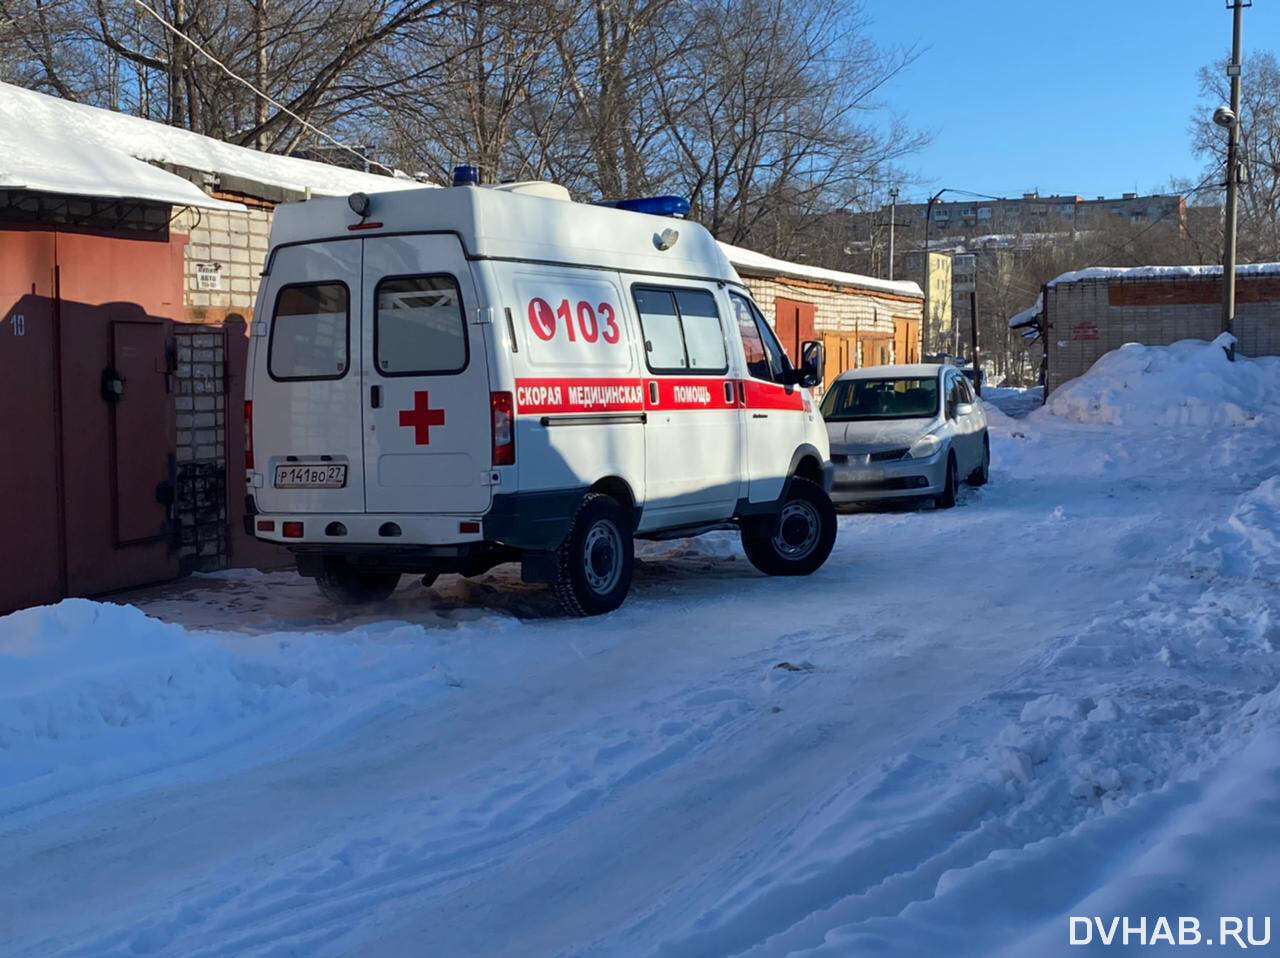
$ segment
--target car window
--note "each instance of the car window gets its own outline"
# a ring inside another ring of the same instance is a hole
[[[971,384],[967,377],[961,376],[958,379],[961,386],[962,396],[962,401],[968,403],[974,403],[975,397]]]
[[[647,363],[651,371],[687,370],[688,364],[675,298],[669,290],[637,287],[632,291],[640,318],[645,347]]]
[[[761,336],[748,302],[742,297],[736,294],[731,294],[735,317],[745,354],[747,371],[751,377],[773,382],[768,356]]]
[[[936,416],[938,411],[939,381],[936,377],[926,378],[887,376],[873,379],[841,379],[832,384],[823,397],[821,411],[826,421],[856,421],[929,418]]]
[[[460,372],[467,364],[466,331],[458,284],[451,275],[422,276],[387,278],[379,282],[375,295],[375,351],[378,371],[384,375],[423,375]]]
[[[781,345],[772,329],[759,311],[752,309],[769,359],[770,371],[775,382],[784,382],[785,372],[790,368],[790,364]]]
[[[734,307],[735,319],[739,329],[744,349],[748,374],[753,378],[778,383],[785,382],[785,374],[790,365],[779,342],[761,313],[746,297],[732,292],[730,297]]]
[[[273,379],[283,380],[339,379],[347,373],[349,352],[349,291],[344,283],[335,281],[284,286],[276,297],[268,350],[268,370]]]

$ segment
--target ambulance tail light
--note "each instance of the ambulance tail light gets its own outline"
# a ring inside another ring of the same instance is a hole
[[[244,403],[245,429],[245,467],[247,472],[252,472],[254,468],[253,437],[252,420],[252,401],[247,399]]]
[[[493,466],[506,466],[515,464],[515,447],[513,397],[511,392],[491,392],[492,462]]]

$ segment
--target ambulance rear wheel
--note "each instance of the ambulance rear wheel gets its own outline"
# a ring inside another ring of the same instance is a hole
[[[317,585],[321,593],[332,602],[343,605],[361,605],[384,601],[393,593],[400,580],[400,573],[370,571],[354,568],[340,559],[327,559],[316,578]]]
[[[743,523],[741,535],[743,547],[749,561],[760,571],[772,576],[798,576],[811,574],[824,564],[834,546],[837,521],[834,507],[825,491],[817,483],[794,476],[789,483],[787,496],[776,521]]]
[[[634,563],[634,546],[630,521],[623,507],[612,497],[597,493],[588,493],[580,505],[568,535],[558,550],[558,569],[553,591],[566,614],[578,616],[597,615],[612,611],[622,605],[631,585]]]

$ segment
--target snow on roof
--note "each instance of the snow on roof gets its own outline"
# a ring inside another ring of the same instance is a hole
[[[240,204],[213,199],[186,179],[136,159],[124,152],[97,144],[87,144],[75,137],[62,135],[60,130],[41,124],[12,122],[11,105],[4,92],[0,90],[0,119],[8,133],[0,141],[0,189],[17,189],[77,196],[146,200],[173,205],[235,210],[244,209]]]
[[[752,272],[758,272],[825,281],[836,284],[915,297],[923,297],[923,292],[917,283],[910,281],[891,281],[777,259],[760,253],[720,242],[719,245],[733,266]]]
[[[1043,309],[1043,293],[1039,293],[1033,305],[1017,313],[1009,319],[1008,324],[1012,330],[1034,325]]]
[[[1092,267],[1062,274],[1046,284],[1051,287],[1061,284],[1088,281],[1176,278],[1198,278],[1221,277],[1223,268],[1219,265],[1201,266],[1147,266],[1127,268]],[[1280,263],[1260,263],[1236,266],[1236,276],[1280,274]]]
[[[377,192],[425,186],[412,180],[366,173],[299,158],[265,153],[145,119],[72,102],[0,82],[0,123],[7,132],[0,146],[0,186],[78,195],[138,198],[184,205],[238,209],[242,207],[211,199],[190,182],[149,164],[165,163],[211,173],[228,175],[279,188],[328,195],[346,195],[356,191]]]

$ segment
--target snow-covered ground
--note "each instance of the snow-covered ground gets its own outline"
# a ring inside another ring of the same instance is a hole
[[[1216,346],[1184,343],[1167,349],[1129,348],[1019,420],[990,407],[995,477],[952,510],[866,512],[845,516],[832,560],[809,580],[770,580],[753,572],[730,535],[645,546],[632,598],[604,620],[563,621],[545,595],[509,569],[424,590],[407,579],[386,607],[357,615],[334,610],[290,574],[227,573],[137,595],[131,605],[77,601],[0,617],[0,953],[7,955],[748,956],[1032,956],[1094,952],[1068,946],[1068,916],[1197,916],[1215,932],[1218,917],[1272,914],[1280,834],[1280,360],[1227,362]]]

